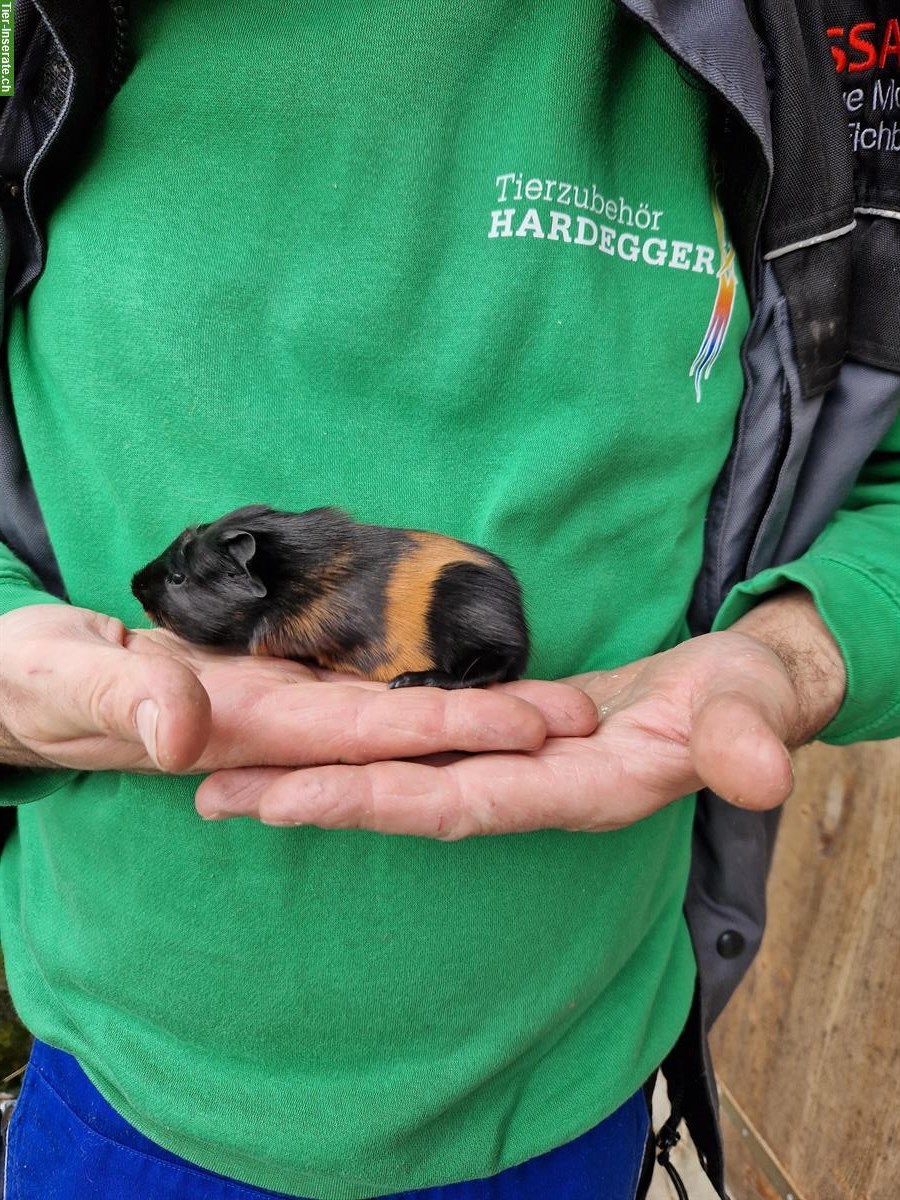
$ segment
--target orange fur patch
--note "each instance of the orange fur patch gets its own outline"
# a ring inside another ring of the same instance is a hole
[[[485,555],[451,538],[422,532],[409,532],[414,545],[408,554],[396,564],[387,588],[385,607],[385,626],[384,649],[388,659],[371,671],[369,677],[386,683],[402,673],[432,670],[435,665],[429,646],[427,619],[438,574],[446,566],[467,561],[482,564],[490,562]]]
[[[279,627],[251,646],[252,654],[311,659],[328,669],[348,672],[385,683],[404,673],[432,670],[435,666],[428,638],[428,615],[438,574],[448,565],[465,562],[489,565],[490,561],[486,555],[449,537],[417,531],[408,531],[412,544],[404,557],[396,563],[386,589],[383,638],[380,644],[370,645],[348,654],[335,649],[329,629],[340,630],[349,623],[341,598],[341,579],[353,570],[348,555],[341,556],[321,578],[322,594],[298,613],[285,618]]]

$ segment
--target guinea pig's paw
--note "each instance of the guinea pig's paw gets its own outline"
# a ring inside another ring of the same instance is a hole
[[[389,682],[389,688],[427,687],[434,687],[446,689],[457,689],[468,685],[461,682],[445,672],[434,670],[418,672],[408,672],[399,675]]]

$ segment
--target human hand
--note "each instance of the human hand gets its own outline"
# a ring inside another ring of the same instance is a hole
[[[581,831],[612,830],[629,824],[706,785],[735,804],[760,809],[775,807],[789,795],[793,781],[789,749],[814,735],[837,712],[846,682],[840,654],[806,594],[799,589],[763,603],[728,632],[705,635],[619,669],[570,679],[600,708],[601,724],[589,737],[551,738],[532,753],[490,753],[444,762],[382,762],[359,766],[329,766],[300,770],[239,770],[212,774],[198,789],[197,808],[206,817],[254,816],[267,824],[359,828],[448,839],[551,828]]]
[[[288,661],[196,647],[163,630],[131,631],[118,620],[82,608],[38,604],[0,616],[0,762],[25,766],[60,766],[86,770],[193,773],[248,766],[360,763],[453,751],[528,751],[540,747],[547,737],[581,736],[597,726],[596,709],[586,696],[569,687],[526,680],[499,691],[388,690],[384,685],[318,672]]]

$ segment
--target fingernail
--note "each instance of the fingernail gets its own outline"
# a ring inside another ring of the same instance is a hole
[[[195,807],[198,814],[203,820],[217,820],[222,819],[229,814],[226,807],[221,804],[213,789],[209,787],[204,791],[195,794]]]
[[[145,700],[138,705],[135,718],[136,726],[147,753],[156,767],[160,767],[157,748],[157,730],[159,711],[157,704],[151,700]]]

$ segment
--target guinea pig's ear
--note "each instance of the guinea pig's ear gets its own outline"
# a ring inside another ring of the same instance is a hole
[[[256,551],[256,541],[253,535],[249,531],[239,530],[233,530],[221,534],[221,540],[229,554],[239,566],[246,567],[253,557]]]
[[[267,596],[267,589],[261,580],[249,571],[248,565],[256,553],[256,541],[253,535],[249,531],[241,530],[233,530],[222,534],[221,540],[227,552],[237,565],[243,569],[250,583],[252,594],[259,599]]]

